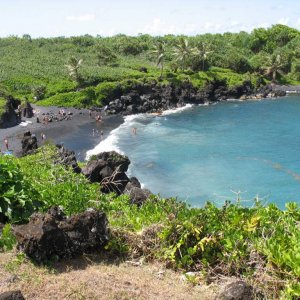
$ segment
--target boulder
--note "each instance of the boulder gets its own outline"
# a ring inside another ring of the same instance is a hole
[[[67,167],[71,167],[75,173],[79,174],[81,171],[81,169],[78,164],[77,161],[74,150],[73,152],[64,148],[63,145],[57,145],[55,146],[59,149],[58,154],[59,152],[59,158],[54,163],[61,164]]]
[[[251,300],[255,299],[253,288],[253,287],[249,285],[245,282],[241,280],[236,280],[224,286],[219,293],[215,299],[218,300]]]
[[[105,193],[115,192],[119,194],[123,193],[125,187],[129,181],[129,179],[125,173],[127,171],[130,161],[127,156],[121,155],[114,151],[109,152],[103,152],[93,157],[82,170],[82,173],[92,182],[98,182],[102,184],[101,191]]]
[[[119,195],[123,193],[127,184],[128,184],[129,180],[129,179],[125,173],[123,172],[118,172],[114,173],[110,176],[103,178],[103,180],[101,182],[101,189],[100,187],[101,192],[105,193],[109,193],[114,192]]]
[[[139,181],[136,177],[131,177],[129,182],[127,184],[125,188],[125,190],[129,191],[130,190],[134,187],[142,188],[141,187],[141,185]]]
[[[0,294],[0,300],[25,300],[25,299],[22,294],[20,290],[17,290],[13,291],[8,291]]]
[[[108,222],[106,216],[103,212],[92,210],[87,210],[86,212],[66,217],[60,209],[56,207],[51,209],[45,214],[36,213],[31,216],[28,224],[15,226],[13,230],[16,237],[19,249],[23,251],[26,255],[38,263],[44,263],[54,258],[68,258],[88,252],[99,250],[107,244],[109,234],[107,226]]]
[[[9,96],[8,98],[7,96],[5,108],[3,114],[0,115],[0,128],[6,128],[11,126],[15,126],[19,121],[19,119],[15,111],[20,104],[21,102],[20,101],[13,98],[14,97]],[[0,96],[2,96],[1,93],[0,91]]]
[[[38,148],[37,139],[35,135],[31,134],[30,130],[29,132],[28,130],[26,133],[25,131],[23,138],[21,142],[22,146],[22,154],[23,156],[34,153],[34,151]]]
[[[135,204],[139,206],[140,206],[149,198],[152,193],[148,190],[146,189],[142,189],[138,187],[133,187],[129,190],[126,190],[125,193],[129,195],[131,204]]]

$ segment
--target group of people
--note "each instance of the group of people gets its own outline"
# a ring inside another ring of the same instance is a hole
[[[93,137],[99,135],[100,133],[101,140],[102,138],[103,140],[104,133],[102,129],[99,134],[99,131],[98,130],[92,129],[92,135]]]

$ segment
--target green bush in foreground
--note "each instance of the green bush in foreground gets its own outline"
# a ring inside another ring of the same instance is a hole
[[[10,224],[6,224],[3,228],[0,237],[0,253],[2,250],[5,251],[12,250],[16,242],[16,239],[11,230],[11,226]]]
[[[0,156],[0,222],[8,221],[19,222],[25,220],[33,213],[33,211],[39,208],[41,204],[39,200],[39,196],[37,192],[32,184],[23,174],[20,170],[18,165],[13,158],[8,157]]]

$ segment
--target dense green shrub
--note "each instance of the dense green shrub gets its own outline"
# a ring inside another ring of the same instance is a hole
[[[25,220],[31,215],[33,211],[40,207],[42,203],[39,198],[39,194],[34,187],[28,178],[25,177],[21,171],[19,166],[15,160],[15,159],[5,156],[0,156],[0,222],[8,221],[17,222]]]
[[[3,251],[5,251],[12,250],[14,245],[16,244],[16,240],[14,234],[12,233],[11,226],[10,224],[6,224],[3,228],[1,233],[0,234],[0,252]]]
[[[82,90],[74,92],[61,93],[50,97],[44,100],[39,101],[39,105],[51,106],[53,105],[57,106],[74,107],[84,107],[88,105],[92,105],[94,100],[95,100],[95,93],[93,88],[87,88]]]

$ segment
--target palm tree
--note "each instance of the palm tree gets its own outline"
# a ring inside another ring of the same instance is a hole
[[[165,50],[165,46],[164,42],[160,41],[154,46],[154,50],[151,52],[154,53],[156,55],[157,61],[157,66],[160,65],[161,65],[161,71],[160,78],[162,77],[164,66]]]
[[[206,51],[208,50],[208,46],[204,43],[200,43],[198,46],[192,49],[192,53],[199,58],[202,63],[202,71],[204,71],[205,61],[207,58],[208,54],[212,52],[213,51]]]
[[[264,73],[265,75],[270,76],[271,76],[272,80],[272,82],[276,82],[276,77],[277,79],[278,75],[282,75],[283,73],[282,69],[284,69],[285,65],[285,64],[280,54],[276,54],[278,55],[270,55],[267,59],[267,66],[265,67],[263,67]]]
[[[175,47],[174,52],[175,58],[176,56],[176,61],[178,61],[181,66],[182,72],[187,66],[187,62],[190,57],[192,53],[191,49],[189,45],[188,40],[181,37],[178,42],[178,44],[173,47]]]
[[[73,56],[71,57],[70,57],[67,65],[66,66],[69,72],[69,75],[72,80],[76,81],[78,85],[79,85],[81,81],[81,77],[79,73],[79,69],[83,61],[82,59],[78,59]]]

